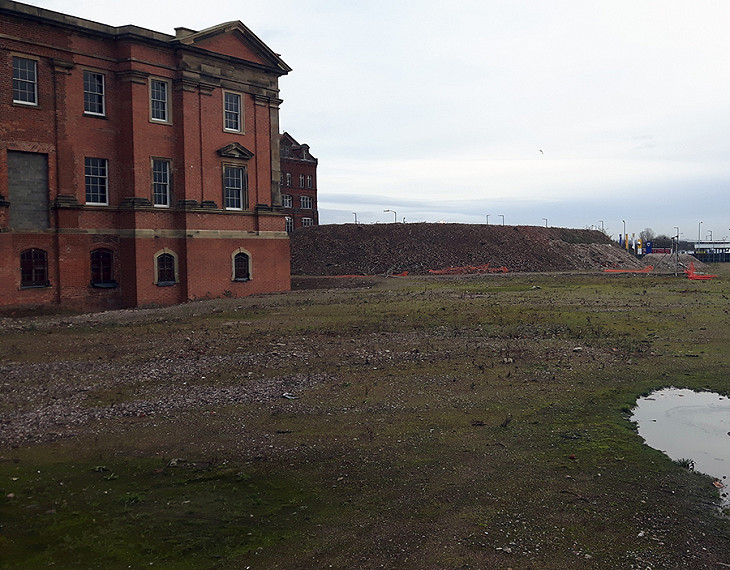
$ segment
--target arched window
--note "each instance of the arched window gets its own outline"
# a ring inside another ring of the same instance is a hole
[[[91,285],[98,287],[113,287],[117,286],[113,273],[113,251],[101,248],[92,251],[90,256],[91,268]]]
[[[21,268],[21,287],[46,287],[50,285],[48,278],[48,272],[47,253],[40,249],[33,248],[22,251],[20,256]]]
[[[177,275],[177,257],[169,248],[165,248],[155,253],[155,283],[159,286],[170,286],[176,284],[178,280]]]
[[[251,259],[248,253],[239,248],[233,255],[233,274],[232,276],[234,281],[246,281],[250,280],[251,270],[250,271],[251,262],[250,264]]]

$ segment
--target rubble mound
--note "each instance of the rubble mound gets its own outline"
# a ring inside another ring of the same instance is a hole
[[[430,270],[439,270],[452,267],[489,266],[494,268],[505,267],[511,272],[567,271],[574,270],[601,270],[607,268],[642,268],[642,262],[617,246],[602,232],[595,230],[517,226],[423,223],[395,223],[366,225],[351,224],[314,226],[298,229],[291,233],[291,274],[317,276],[398,274],[406,271],[412,274],[428,274]]]
[[[652,253],[642,257],[642,263],[645,265],[651,265],[654,272],[663,273],[682,272],[689,267],[692,262],[696,269],[703,271],[708,267],[693,256],[688,254]]]

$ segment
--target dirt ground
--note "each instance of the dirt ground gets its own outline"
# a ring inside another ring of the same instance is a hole
[[[314,568],[679,569],[720,568],[730,565],[730,529],[711,479],[680,466],[642,443],[628,418],[636,397],[668,384],[728,393],[729,272],[719,270],[720,279],[700,283],[669,275],[607,275],[602,272],[348,278],[296,277],[297,291],[283,294],[196,302],[167,308],[1,319],[0,333],[0,568],[119,568]],[[311,278],[316,284],[349,283],[344,288],[305,288]]]

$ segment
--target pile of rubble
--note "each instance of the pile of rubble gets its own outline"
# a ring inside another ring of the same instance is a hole
[[[365,225],[351,224],[315,226],[296,230],[291,235],[291,267],[293,275],[332,276],[341,275],[386,275],[403,273],[422,274],[454,267],[478,266],[505,267],[511,272],[567,271],[576,270],[600,270],[612,267],[642,268],[642,262],[616,245],[601,231],[530,226],[476,225],[465,224],[395,223]]]

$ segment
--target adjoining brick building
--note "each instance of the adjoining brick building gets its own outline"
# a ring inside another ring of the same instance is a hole
[[[90,310],[183,302],[192,299],[288,290],[290,286],[289,243],[281,204],[279,142],[279,77],[291,71],[287,64],[238,20],[200,31],[178,28],[173,36],[133,26],[113,27],[16,2],[0,0],[0,251],[0,306],[61,304]]]
[[[308,144],[299,144],[290,134],[286,132],[281,135],[280,142],[282,202],[283,209],[286,216],[286,228],[289,233],[297,228],[318,225],[317,190],[317,171],[318,160],[310,153]]]

